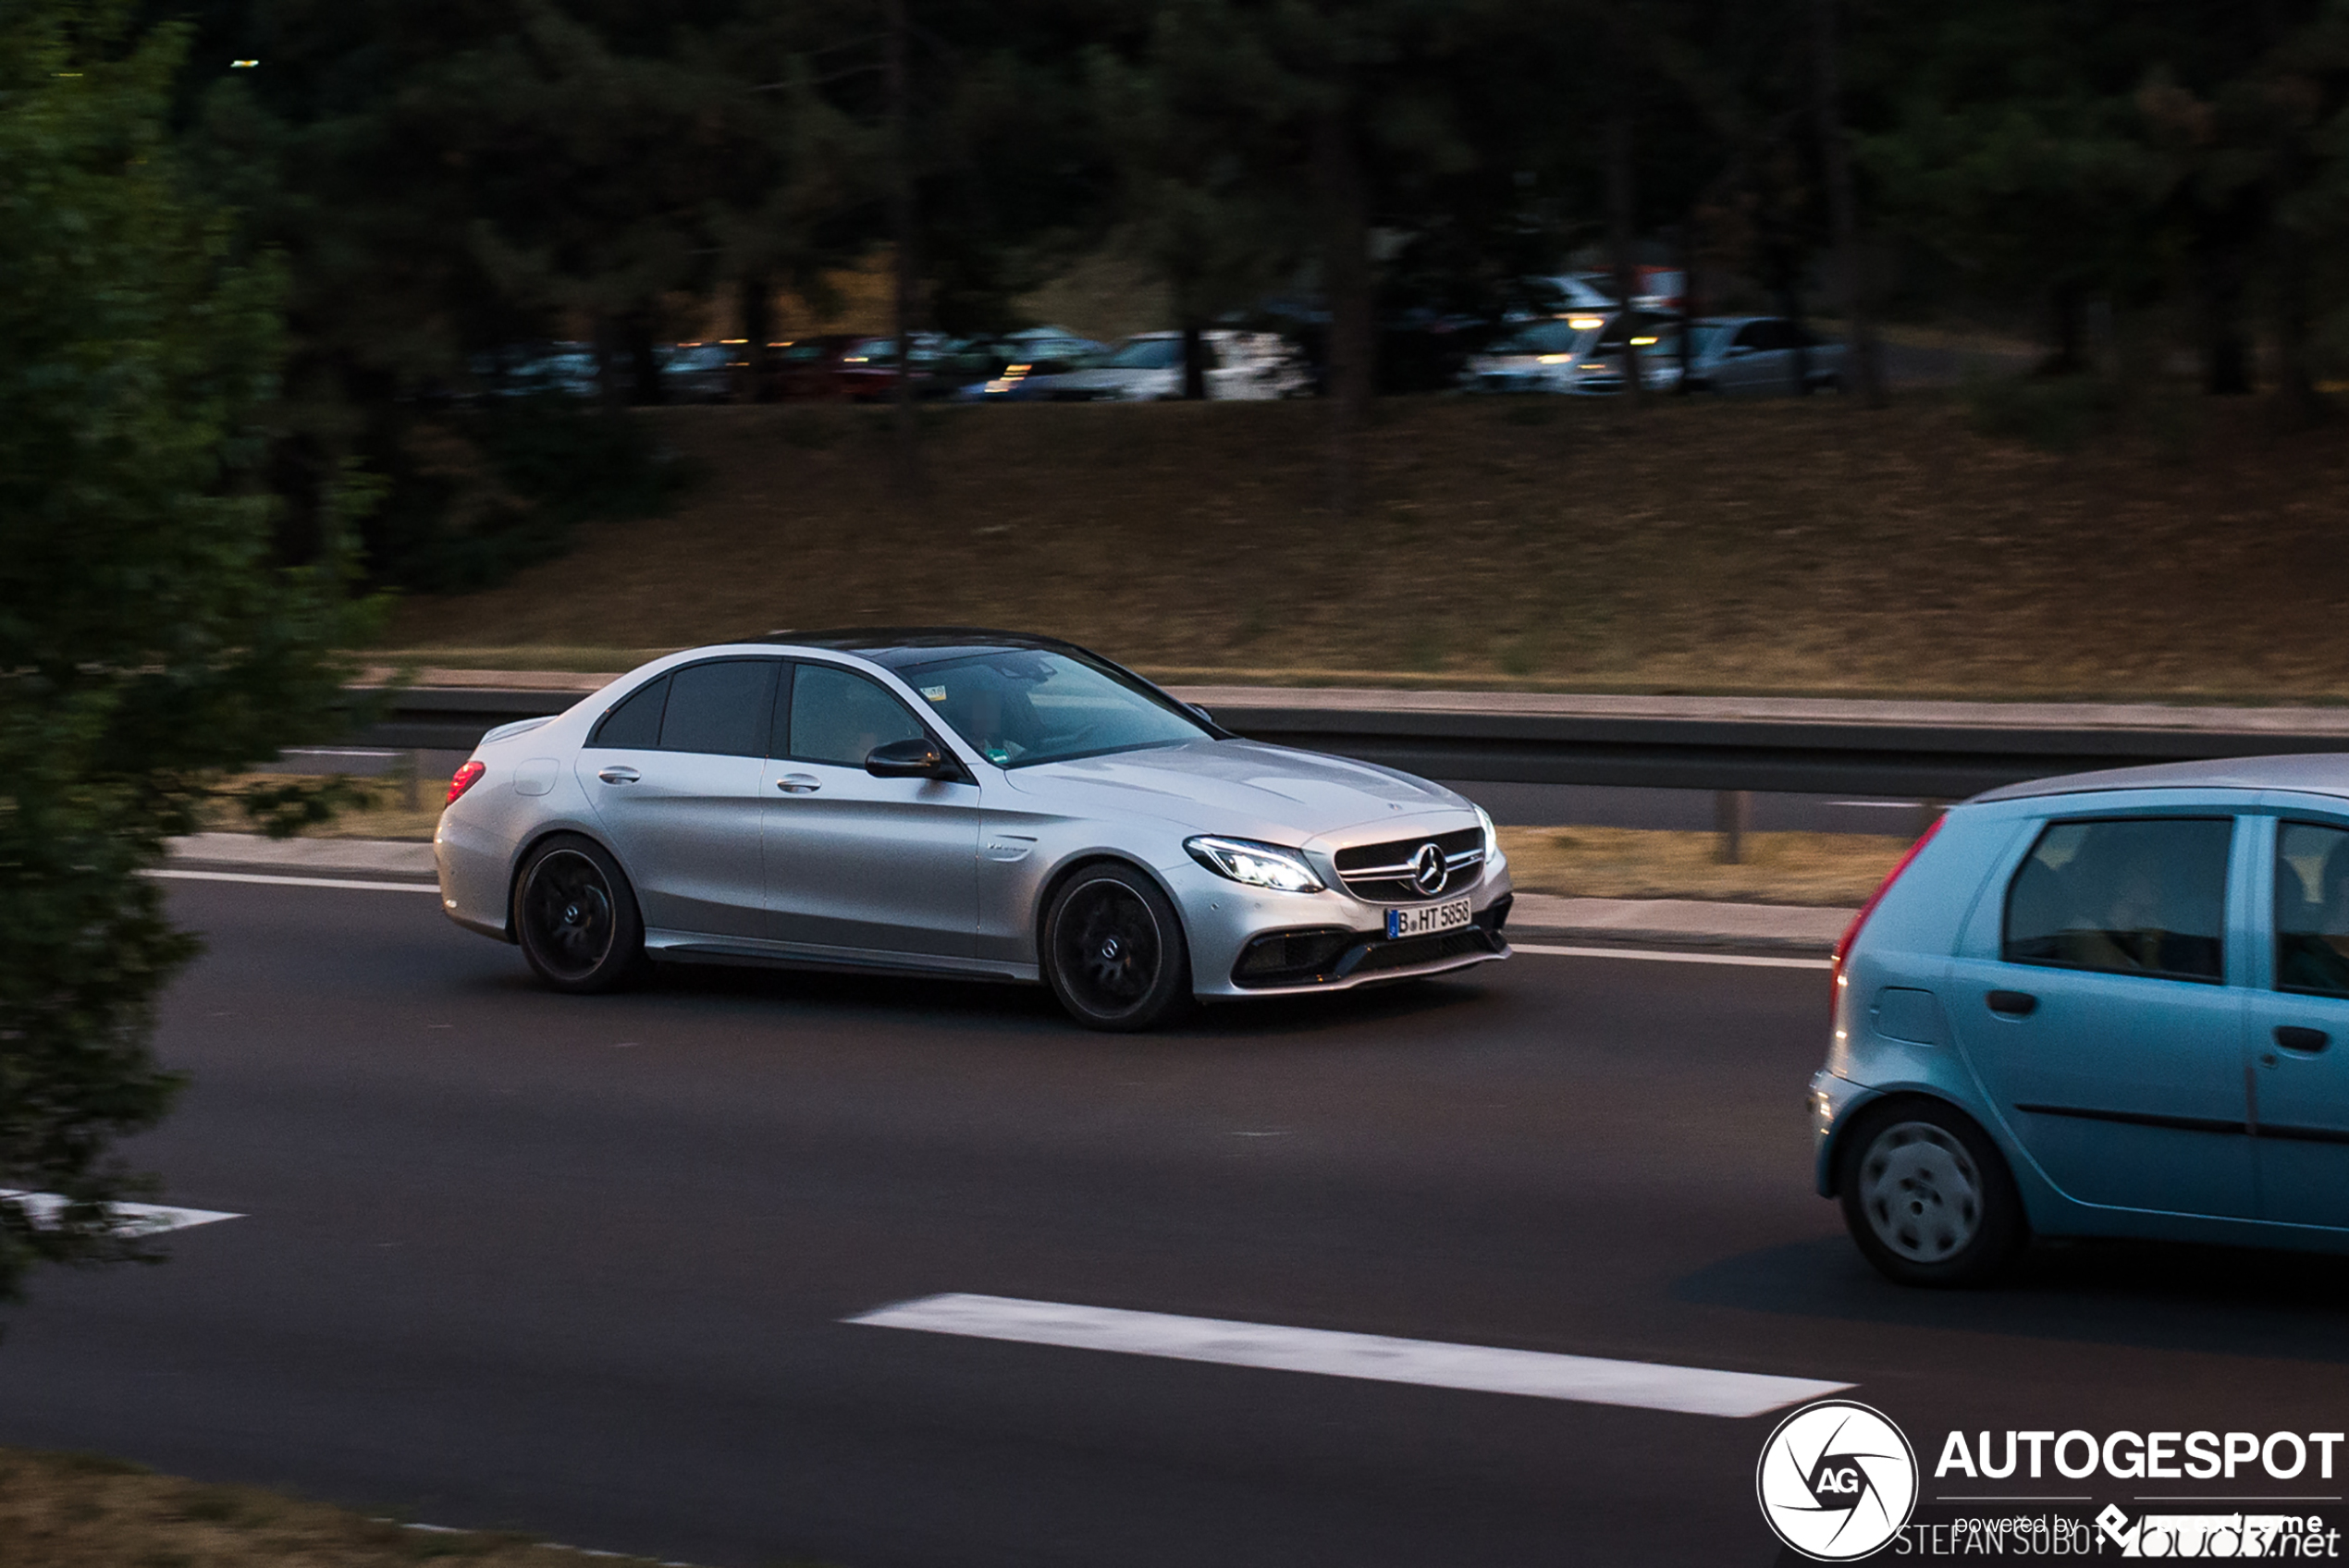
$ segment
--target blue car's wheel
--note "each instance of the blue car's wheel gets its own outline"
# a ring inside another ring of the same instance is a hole
[[[1845,1134],[1838,1184],[1848,1228],[1863,1254],[1886,1276],[1904,1284],[1957,1287],[1978,1283],[1995,1275],[2026,1237],[2026,1227],[2010,1172],[1994,1145],[1967,1116],[1937,1101],[1907,1098],[1870,1109]]]

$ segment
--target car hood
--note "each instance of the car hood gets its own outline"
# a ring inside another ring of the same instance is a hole
[[[1011,769],[1005,776],[1014,790],[1053,810],[1073,813],[1155,816],[1195,830],[1300,844],[1317,836],[1375,821],[1406,824],[1429,812],[1473,810],[1470,802],[1453,791],[1402,773],[1358,762],[1252,741],[1202,740],[1187,743]]]

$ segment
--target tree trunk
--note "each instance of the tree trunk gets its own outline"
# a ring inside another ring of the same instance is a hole
[[[636,404],[654,406],[664,402],[665,390],[660,357],[653,337],[651,318],[645,312],[635,312],[625,320],[626,345],[630,361],[633,398]]]
[[[2331,410],[2317,388],[2311,362],[2310,259],[2305,235],[2286,225],[2278,226],[2274,271],[2274,310],[2278,353],[2277,367],[2280,410],[2287,424],[2297,429],[2309,429],[2323,422]]]
[[[1187,400],[1201,400],[1207,397],[1206,368],[1207,346],[1201,327],[1196,320],[1187,316],[1181,330],[1183,367],[1181,397]]]
[[[1789,365],[1789,391],[1798,398],[1811,394],[1811,358],[1807,348],[1798,263],[1789,261],[1778,290],[1782,317],[1794,328],[1793,346]]]
[[[624,411],[629,398],[621,369],[622,345],[618,325],[609,313],[598,312],[594,321],[592,342],[596,372],[597,397],[601,411],[609,416]]]
[[[905,0],[884,0],[887,28],[885,79],[890,168],[889,212],[894,251],[892,300],[895,354],[892,386],[893,479],[900,495],[911,496],[922,489],[921,454],[911,358],[916,292],[915,202],[912,170],[908,68],[909,21]]]
[[[2243,395],[2255,390],[2250,344],[2244,316],[2247,263],[2242,244],[2230,236],[2217,236],[2205,240],[2198,278],[2202,297],[2206,391],[2213,395]]]
[[[2075,279],[2055,283],[2050,291],[2051,353],[2039,368],[2039,375],[2052,377],[2078,374],[2089,368],[2085,349],[2085,321],[2087,300],[2085,286]]]
[[[769,346],[774,333],[771,282],[765,276],[754,274],[740,280],[740,325],[745,339],[744,369],[732,392],[736,402],[766,401],[773,398],[773,349]]]
[[[1691,385],[1694,351],[1693,330],[1700,314],[1701,301],[1697,274],[1696,222],[1693,209],[1679,226],[1676,250],[1681,272],[1680,326],[1676,348],[1679,378],[1672,390],[1675,397],[1686,397],[1694,390]]]
[[[1355,512],[1360,501],[1361,457],[1359,439],[1368,424],[1375,385],[1375,331],[1369,244],[1369,212],[1364,170],[1343,109],[1329,110],[1315,120],[1312,156],[1323,207],[1323,268],[1329,312],[1327,362],[1330,427],[1331,493],[1334,508],[1344,516]]]
[[[1618,101],[1606,116],[1605,139],[1608,240],[1619,308],[1617,330],[1622,341],[1623,394],[1629,410],[1636,411],[1643,401],[1644,390],[1640,354],[1630,340],[1634,334],[1634,299],[1638,292],[1638,273],[1634,248],[1636,238],[1636,214],[1631,119],[1628,105]]]
[[[1841,114],[1837,13],[1838,0],[1813,0],[1816,125],[1829,202],[1833,240],[1838,259],[1840,302],[1846,324],[1845,362],[1839,371],[1841,386],[1857,390],[1868,409],[1882,409],[1887,401],[1870,312],[1864,253],[1860,240],[1855,185]]]

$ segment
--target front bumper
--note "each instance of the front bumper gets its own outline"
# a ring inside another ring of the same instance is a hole
[[[1191,950],[1195,995],[1211,998],[1261,997],[1340,991],[1372,984],[1450,973],[1510,956],[1503,931],[1513,897],[1505,861],[1449,896],[1470,899],[1471,925],[1445,933],[1389,939],[1384,934],[1384,905],[1367,902],[1336,888],[1308,895],[1248,888],[1189,864],[1160,868],[1177,898]]]

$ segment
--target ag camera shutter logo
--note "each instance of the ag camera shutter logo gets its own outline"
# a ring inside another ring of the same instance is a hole
[[[1765,1442],[1756,1472],[1757,1498],[1767,1524],[1785,1546],[1814,1561],[1840,1562],[1863,1557],[1887,1544],[1907,1525],[1917,1501],[1919,1472],[1914,1453],[1903,1433],[1879,1411],[1853,1402],[1829,1399],[1805,1406],[1784,1418]]]

